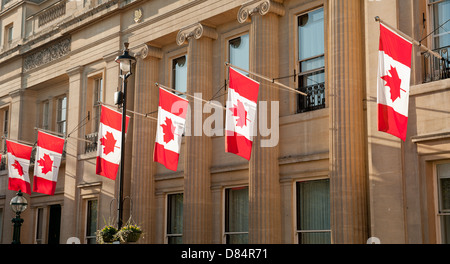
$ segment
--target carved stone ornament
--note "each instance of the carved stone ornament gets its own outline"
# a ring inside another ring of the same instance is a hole
[[[176,41],[178,45],[182,45],[186,43],[188,39],[193,38],[198,39],[203,36],[208,37],[213,39],[217,39],[218,35],[215,29],[205,26],[199,23],[194,24],[181,29],[178,33],[177,36]]]
[[[140,58],[143,59],[149,58],[151,57],[155,58],[160,59],[163,57],[163,53],[161,49],[157,47],[152,46],[145,44],[139,51],[135,53],[135,56]]]
[[[262,15],[262,16],[270,12],[272,12],[280,16],[284,16],[285,12],[284,6],[282,4],[268,0],[253,0],[247,2],[242,5],[238,12],[237,18],[239,23],[243,23],[249,21],[251,15],[258,14]]]
[[[143,12],[142,8],[139,8],[135,10],[134,13],[134,21],[137,23],[142,21],[143,13]]]
[[[70,38],[59,41],[48,47],[31,54],[25,57],[23,67],[24,72],[28,71],[46,64],[50,62],[60,58],[66,55],[70,52],[71,48],[71,39]]]

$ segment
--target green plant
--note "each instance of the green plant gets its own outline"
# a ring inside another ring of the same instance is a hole
[[[129,220],[121,229],[117,232],[116,237],[118,239],[122,242],[135,242],[139,239],[142,232],[143,232],[141,228],[135,224],[131,224]]]
[[[96,239],[97,243],[101,244],[105,243],[109,243],[113,242],[117,240],[116,235],[118,231],[114,226],[110,225],[107,225],[102,228],[102,229],[97,231],[96,234]]]

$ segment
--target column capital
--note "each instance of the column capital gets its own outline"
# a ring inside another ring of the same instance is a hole
[[[153,46],[146,44],[144,44],[140,50],[135,53],[136,58],[142,59],[153,58],[162,59],[163,55],[161,48]]]
[[[274,13],[280,16],[284,16],[285,12],[284,6],[280,3],[269,0],[252,0],[244,3],[241,7],[238,12],[237,18],[239,23],[243,23],[249,21],[251,16],[255,14],[260,14],[261,16],[265,15],[270,12]]]
[[[198,39],[202,37],[203,36],[213,39],[217,39],[218,35],[215,29],[201,24],[202,23],[196,23],[189,26],[185,27],[181,29],[180,30],[177,35],[176,41],[178,45],[182,45],[186,43],[189,39],[193,38]]]

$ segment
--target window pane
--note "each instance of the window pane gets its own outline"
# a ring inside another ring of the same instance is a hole
[[[171,235],[172,234],[183,234],[183,194],[172,194],[168,196],[168,210],[167,222],[168,220],[167,227],[167,234]],[[176,243],[174,244],[182,243],[182,236],[169,236],[168,241],[169,244]]]
[[[91,200],[87,202],[87,220],[86,233],[86,237],[90,237],[86,243],[91,244],[95,243],[96,239],[97,223],[97,200]]]
[[[297,231],[311,231],[330,230],[330,208],[329,179],[322,180],[299,182],[297,184]],[[330,233],[328,232],[301,232],[299,236],[299,243],[330,243]]]
[[[172,64],[173,74],[173,89],[185,93],[187,90],[187,55],[183,56],[173,60],[173,66]],[[185,97],[185,95],[181,95],[179,96]]]
[[[303,60],[309,58],[323,54],[324,54],[324,17],[323,8],[321,8],[303,15],[298,18],[298,22],[299,52],[299,60]]]
[[[43,241],[42,240],[43,216],[43,208],[38,208],[37,211],[37,215],[36,232],[36,243],[38,244],[42,244]]]
[[[240,188],[234,188],[226,190],[226,213],[225,232],[229,232],[232,234],[226,234],[226,242],[230,244],[239,244],[248,243],[248,233],[241,234],[233,234],[233,232],[248,232],[248,209],[249,205],[248,192],[248,187],[242,187]]]
[[[443,47],[450,46],[450,27],[448,23],[441,27],[440,26],[450,19],[450,1],[444,1],[433,5],[434,25],[432,30],[437,29],[434,34],[435,40],[435,48],[439,48]]]
[[[440,212],[450,212],[450,163],[446,163],[448,164],[438,164],[437,167],[438,176],[438,180],[439,188],[438,186],[439,196],[439,208]]]
[[[441,224],[442,242],[444,244],[450,244],[450,215],[445,215],[441,217]]]
[[[249,35],[247,34],[233,39],[229,41],[229,61],[231,64],[246,70],[248,71],[249,69]],[[245,72],[240,71],[243,75],[249,75]]]

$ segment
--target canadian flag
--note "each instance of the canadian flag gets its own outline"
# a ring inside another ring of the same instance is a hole
[[[50,195],[54,195],[56,187],[59,169],[62,157],[65,142],[64,138],[62,138],[39,131],[38,132],[38,137],[34,170],[33,185],[33,191],[36,192]]]
[[[412,43],[380,23],[379,61],[377,84],[378,124],[378,130],[391,134],[405,141],[407,129],[408,111],[410,83],[411,59]]]
[[[178,163],[180,150],[182,139],[182,135],[184,131],[187,111],[188,107],[188,102],[187,100],[172,93],[160,87],[159,94],[158,119],[154,152],[154,161],[161,163],[168,169],[176,171]]]
[[[18,191],[20,190],[25,193],[31,194],[31,188],[29,174],[29,169],[32,147],[27,145],[22,144],[8,140],[6,140],[7,149],[8,167],[9,178],[8,185],[8,190]]]
[[[96,169],[96,174],[99,175],[104,176],[115,181],[121,159],[122,126],[122,113],[102,105],[101,108],[100,122],[99,126],[98,135]],[[127,130],[129,119],[129,115],[126,118],[125,134]]]
[[[226,132],[225,143],[225,151],[227,152],[236,154],[248,160],[250,159],[252,146],[252,137],[256,128],[256,119],[257,103],[259,88],[259,83],[242,74],[230,67],[229,70],[229,86],[226,113],[226,119],[225,128]]]

